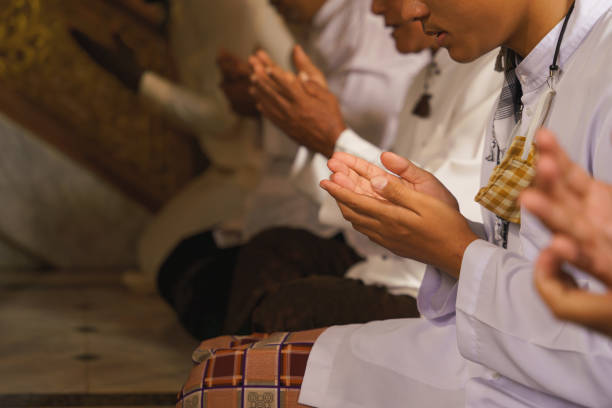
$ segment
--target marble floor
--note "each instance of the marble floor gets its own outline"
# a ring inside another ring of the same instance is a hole
[[[0,270],[0,407],[142,407],[173,406],[172,401],[191,366],[191,352],[197,344],[178,324],[171,309],[157,296],[134,294],[120,284],[120,271],[74,271],[68,272]]]

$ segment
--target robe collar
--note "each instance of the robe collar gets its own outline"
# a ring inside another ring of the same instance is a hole
[[[570,18],[562,43],[559,56],[560,75],[563,76],[563,68],[602,16],[611,8],[610,0],[576,0],[574,10]],[[522,86],[523,94],[527,94],[538,89],[546,83],[549,75],[549,67],[552,62],[557,42],[563,23],[563,18],[536,46],[520,63],[516,69],[516,75]]]

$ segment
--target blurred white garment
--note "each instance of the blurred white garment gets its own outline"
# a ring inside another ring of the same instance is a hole
[[[216,63],[218,51],[223,47],[245,60],[256,47],[263,47],[283,68],[290,68],[289,57],[294,40],[286,27],[269,2],[260,0],[229,0],[209,2],[198,0],[172,0],[170,31],[171,44],[181,81],[180,86],[149,72],[142,77],[139,91],[144,100],[173,121],[193,132],[212,163],[211,168],[188,185],[158,212],[141,237],[138,252],[140,271],[126,274],[125,280],[130,286],[141,290],[154,291],[157,271],[164,260],[180,241],[196,233],[210,229],[222,222],[240,217],[244,212],[248,192],[255,187],[261,168],[261,126],[254,120],[235,116],[219,86],[222,78]],[[232,231],[241,229],[239,222],[237,227],[228,228]]]
[[[397,52],[389,31],[384,26],[382,19],[373,15],[370,10],[371,0],[328,0],[315,16],[312,26],[301,41],[305,50],[325,75],[330,89],[338,98],[345,121],[365,138],[376,145],[385,146],[391,143],[396,133],[398,116],[407,90],[416,75],[427,62],[427,56],[423,54],[405,56]],[[260,185],[252,197],[245,224],[245,240],[265,229],[276,226],[286,226],[305,229],[324,237],[330,237],[339,231],[336,227],[320,223],[318,217],[319,206],[316,195],[319,194],[318,180],[309,178],[297,183],[292,182],[289,178],[298,148],[294,142],[271,125],[264,125],[264,142],[267,152],[277,151],[266,156],[266,168]],[[297,157],[309,156],[307,150],[302,147]],[[316,190],[314,198],[311,193]]]
[[[318,222],[319,205],[298,189],[289,177],[299,146],[266,119],[261,126],[251,120],[236,118],[233,114],[223,115],[226,103],[218,85],[221,79],[215,63],[218,48],[223,46],[242,57],[247,57],[256,45],[262,46],[283,68],[287,69],[292,41],[287,30],[266,0],[235,0],[205,4],[196,0],[179,0],[174,4],[172,26],[178,31],[173,42],[179,55],[179,68],[187,86],[205,97],[199,99],[192,93],[173,86],[157,76],[147,74],[141,83],[142,93],[146,98],[164,106],[165,113],[197,128],[201,143],[216,167],[233,170],[234,174],[213,170],[186,188],[158,213],[141,240],[139,255],[141,267],[149,277],[146,283],[152,288],[152,280],[164,259],[181,240],[199,231],[215,228],[214,236],[219,247],[238,245],[264,229],[276,226],[303,228],[324,237],[331,237],[339,229]],[[365,138],[383,146],[392,142],[405,94],[413,78],[427,62],[427,54],[404,56],[396,52],[394,43],[382,21],[370,13],[370,0],[328,0],[316,16],[303,45],[326,76],[330,88],[338,97],[346,122]],[[263,145],[263,158],[251,148],[259,131]],[[211,132],[220,123],[228,123],[228,131]],[[262,160],[263,172],[257,183],[258,160]],[[319,189],[317,181],[307,189]],[[138,277],[130,276],[130,282],[136,282]],[[171,101],[180,97],[181,103]],[[202,120],[202,114],[211,120]]]
[[[486,119],[499,93],[503,80],[503,75],[493,70],[497,51],[492,52],[470,64],[460,64],[451,60],[446,50],[441,49],[432,58],[440,73],[429,78],[429,86],[431,114],[428,118],[417,117],[412,112],[424,91],[428,68],[424,68],[416,78],[405,98],[405,106],[401,114],[397,136],[389,150],[409,159],[430,171],[443,182],[458,200],[463,215],[472,220],[481,221],[480,209],[474,198],[478,190]],[[355,230],[343,218],[334,199],[319,188],[324,193],[319,215],[322,222],[343,227],[344,235],[351,246],[366,259],[352,267],[347,273],[347,277],[361,280],[365,283],[386,286],[391,293],[416,296],[426,268],[422,263],[396,256]],[[336,150],[350,153],[382,166],[380,162],[381,149],[363,140],[356,131],[349,129],[343,133],[337,143]],[[309,173],[317,181],[330,175],[324,159],[314,156],[310,167],[305,167],[302,173]]]
[[[196,132],[203,149],[213,162],[229,168],[243,168],[249,154],[238,146],[241,142],[251,146],[259,136],[259,128],[255,126],[252,119],[240,117],[233,113],[219,85],[223,79],[216,62],[219,50],[224,48],[246,61],[255,49],[259,47],[265,49],[280,66],[286,69],[290,68],[290,53],[294,40],[281,18],[267,1],[255,0],[227,0],[220,2],[203,2],[199,0],[176,0],[172,2],[170,30],[172,49],[176,59],[181,83],[189,89],[197,93],[203,100],[189,108],[187,102],[178,105],[184,107],[183,112],[193,110],[193,115],[188,120],[197,124]],[[239,125],[236,132],[236,122],[252,122],[250,126]],[[157,96],[158,100],[164,96],[161,89]],[[181,95],[177,95],[172,99],[176,99]]]

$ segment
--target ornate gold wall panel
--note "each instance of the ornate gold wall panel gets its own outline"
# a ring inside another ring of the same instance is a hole
[[[98,66],[76,45],[68,31],[69,27],[76,27],[98,41],[111,44],[111,32],[119,32],[126,43],[135,50],[138,61],[143,65],[165,75],[170,75],[169,55],[165,41],[158,33],[113,2],[98,0],[0,0],[0,109],[70,156],[97,172],[150,208],[157,208],[198,172],[203,161],[195,141],[188,136],[174,130],[161,119],[148,113],[136,96]]]

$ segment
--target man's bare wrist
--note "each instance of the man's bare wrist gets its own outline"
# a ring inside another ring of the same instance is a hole
[[[464,256],[467,249],[471,243],[479,239],[479,237],[470,230],[469,234],[466,235],[458,244],[457,250],[453,252],[452,256],[453,258],[449,260],[449,265],[444,268],[439,268],[444,272],[457,279],[459,279]]]

